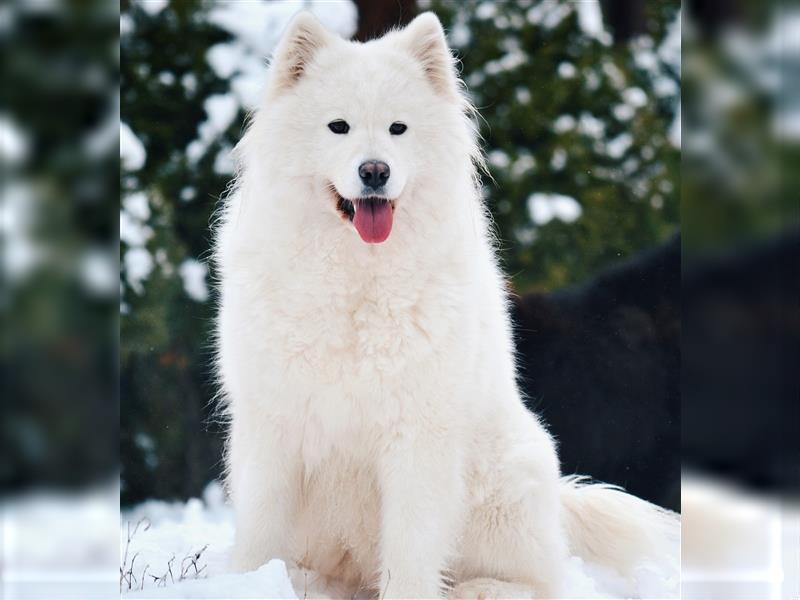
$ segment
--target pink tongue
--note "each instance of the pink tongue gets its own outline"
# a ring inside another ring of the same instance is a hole
[[[387,239],[391,231],[393,220],[392,208],[389,202],[357,202],[353,223],[363,241],[370,243],[381,243]]]

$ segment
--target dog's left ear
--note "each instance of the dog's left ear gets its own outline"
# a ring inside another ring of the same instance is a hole
[[[271,86],[274,91],[280,91],[290,88],[302,77],[317,52],[331,41],[333,37],[311,13],[303,11],[297,14],[289,23],[274,53],[271,62],[272,79]]]
[[[407,27],[398,33],[398,44],[411,54],[422,66],[428,79],[436,91],[449,99],[455,100],[459,98],[457,77],[453,57],[447,44],[443,28],[437,16],[431,12],[425,12],[416,17]]]

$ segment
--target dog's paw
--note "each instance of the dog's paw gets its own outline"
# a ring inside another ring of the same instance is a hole
[[[449,600],[492,600],[519,599],[530,600],[535,598],[532,588],[524,585],[507,582],[489,578],[481,578],[467,581],[456,586],[449,595]]]
[[[366,596],[360,594],[361,590],[347,584],[332,577],[328,577],[311,570],[302,567],[294,563],[286,565],[289,577],[298,598],[302,600],[334,600],[340,598],[358,599]]]

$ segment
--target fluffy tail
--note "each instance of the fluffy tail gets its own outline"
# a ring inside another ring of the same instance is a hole
[[[628,575],[638,564],[655,560],[663,561],[671,557],[679,561],[680,537],[680,519],[679,515],[626,493],[620,488],[603,484],[590,484],[582,477],[567,477],[562,480],[561,494],[565,524],[570,542],[571,551],[585,560],[602,564]]]

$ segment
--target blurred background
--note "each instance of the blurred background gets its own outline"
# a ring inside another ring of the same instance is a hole
[[[491,177],[484,177],[484,194],[498,226],[503,262],[513,284],[523,387],[531,407],[542,413],[560,438],[566,469],[587,472],[670,508],[681,508],[679,457],[683,459],[684,598],[789,598],[799,596],[800,382],[799,161],[800,144],[800,11],[790,3],[705,0],[683,3],[610,0],[501,2],[371,1],[143,1],[15,2],[0,7],[4,84],[0,90],[2,285],[0,471],[3,494],[0,568],[4,597],[105,597],[116,592],[119,510],[150,498],[182,500],[197,495],[221,472],[222,429],[214,422],[209,336],[215,299],[209,261],[209,220],[233,173],[229,154],[256,102],[267,58],[292,14],[306,8],[343,37],[366,40],[429,9],[440,16],[479,114]],[[593,419],[569,419],[578,407]]]

